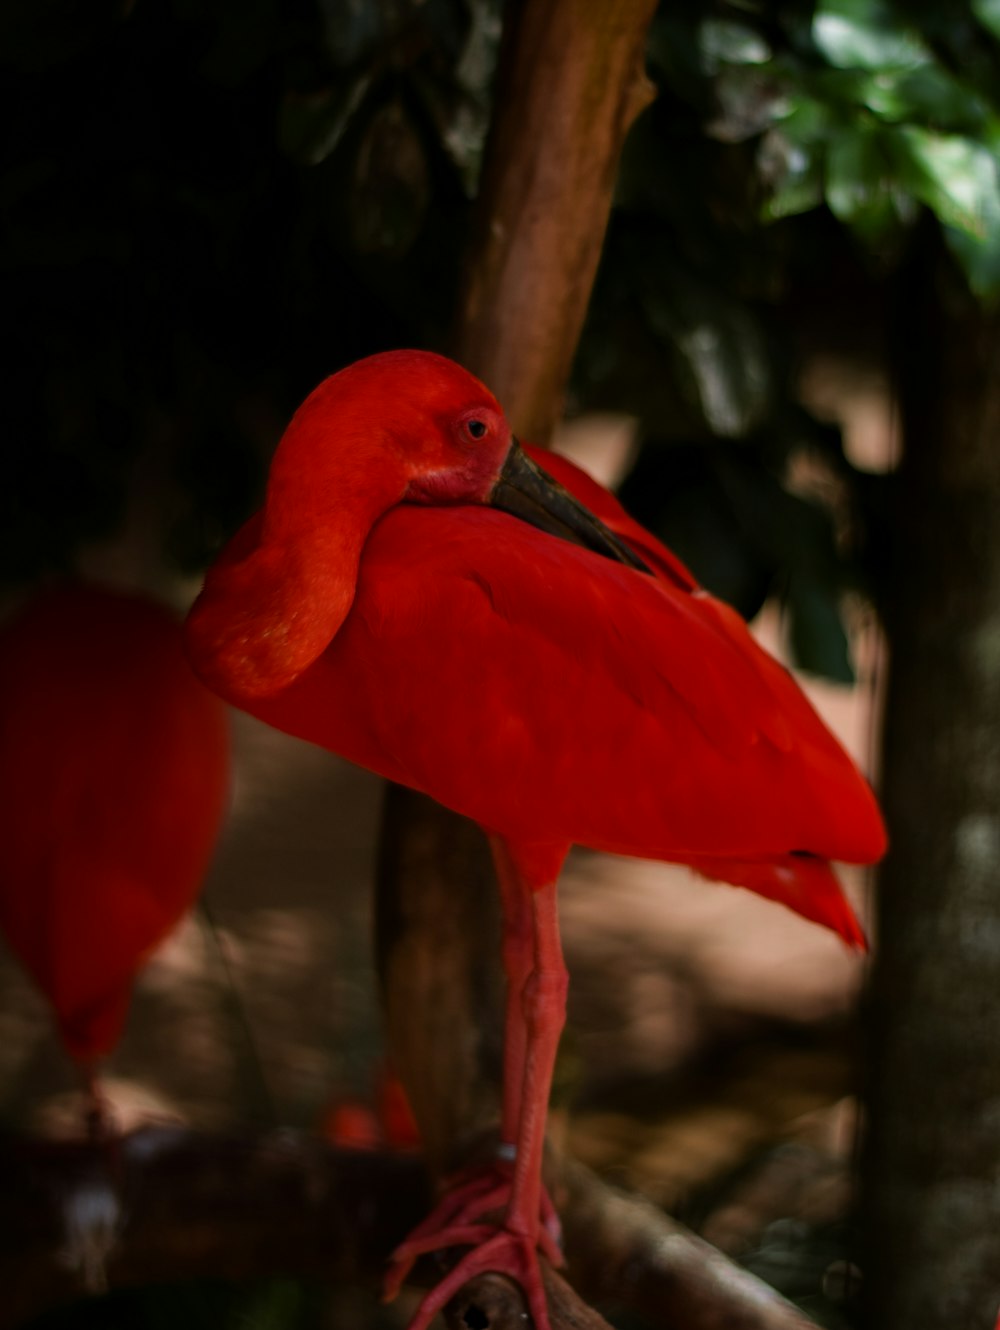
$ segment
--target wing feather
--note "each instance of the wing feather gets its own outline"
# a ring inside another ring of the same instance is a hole
[[[786,673],[766,656],[729,612],[679,577],[654,579],[548,536],[502,514],[477,508],[425,509],[403,505],[387,514],[375,527],[366,546],[353,610],[334,642],[294,686],[259,707],[261,717],[413,787],[504,835],[529,841],[558,839],[629,854],[680,860],[764,857],[794,853],[867,862],[881,851],[881,823],[868,787]],[[790,704],[796,724],[793,732],[783,715]]]

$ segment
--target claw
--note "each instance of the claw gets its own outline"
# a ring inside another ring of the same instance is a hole
[[[383,1281],[382,1301],[386,1303],[393,1301],[415,1262],[420,1256],[455,1246],[476,1246],[488,1240],[497,1232],[492,1225],[457,1224],[418,1236],[416,1231],[392,1253],[390,1268]]]
[[[391,1302],[397,1296],[417,1259],[421,1256],[450,1247],[479,1243],[495,1232],[492,1225],[458,1224],[427,1228],[425,1220],[390,1256],[390,1267],[383,1281],[382,1301]],[[536,1245],[554,1268],[562,1268],[565,1264],[565,1258],[556,1240],[544,1225],[540,1225]],[[504,1199],[501,1195],[490,1202],[484,1209],[494,1209]]]
[[[397,1295],[416,1261],[422,1255],[449,1247],[477,1243],[497,1232],[492,1224],[483,1225],[480,1221],[492,1211],[502,1210],[509,1203],[512,1169],[504,1160],[484,1168],[467,1169],[454,1177],[450,1188],[431,1212],[392,1253],[389,1269],[383,1283],[383,1301],[390,1302]],[[566,1262],[561,1250],[561,1224],[550,1197],[543,1187],[541,1195],[536,1245],[554,1268],[562,1268]],[[477,1237],[459,1236],[474,1231]]]
[[[488,1271],[505,1275],[515,1280],[522,1290],[536,1330],[550,1330],[547,1305],[536,1251],[532,1240],[502,1228],[464,1256],[440,1283],[425,1296],[407,1330],[425,1330],[433,1318],[465,1284],[478,1275]]]

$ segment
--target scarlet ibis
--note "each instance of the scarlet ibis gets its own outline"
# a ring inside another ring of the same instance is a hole
[[[457,1190],[396,1254],[393,1288],[417,1252],[467,1244],[471,1249],[422,1303],[412,1327],[421,1330],[464,1281],[487,1269],[519,1279],[538,1330],[549,1326],[536,1251],[559,1260],[541,1174],[546,1106],[567,991],[556,916],[555,882],[570,844],[691,865],[704,876],[752,888],[859,943],[864,939],[827,860],[874,861],[884,852],[884,830],[873,794],[786,671],[757,647],[739,617],[701,590],[671,553],[627,517],[612,496],[566,462],[545,454],[546,473],[518,445],[497,401],[476,378],[440,355],[401,350],[364,359],[325,380],[296,412],[273,458],[264,508],[238,533],[211,570],[186,625],[189,654],[202,678],[228,700],[268,722],[432,797],[478,822],[489,835],[499,879],[505,927],[503,957],[508,983],[502,1135],[511,1164]],[[500,1201],[506,1206],[500,1227],[481,1220]]]
[[[0,630],[0,928],[51,1004],[63,1045],[81,1067],[96,1107],[95,1064],[117,1044],[127,1013],[132,979],[148,955],[194,901],[207,868],[224,812],[228,787],[229,739],[224,706],[194,675],[183,654],[179,620],[146,597],[77,584],[61,584],[37,593]]]

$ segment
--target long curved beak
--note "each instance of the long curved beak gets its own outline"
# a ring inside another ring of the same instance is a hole
[[[545,531],[648,574],[650,569],[623,541],[561,485],[529,458],[515,439],[500,474],[489,496],[490,505],[507,512]]]

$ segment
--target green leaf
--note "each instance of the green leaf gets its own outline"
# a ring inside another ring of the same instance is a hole
[[[829,145],[826,157],[825,195],[828,206],[837,218],[852,228],[868,243],[879,243],[899,227],[900,217],[885,145],[885,134],[879,131],[849,128],[838,134]]]
[[[933,211],[942,223],[982,240],[1000,225],[1000,188],[998,184],[996,159],[985,147],[964,136],[940,134],[914,126],[903,126],[897,130],[893,141],[900,181],[906,189]]]
[[[811,210],[823,202],[823,179],[819,152],[789,141],[781,130],[772,130],[761,142],[758,154],[758,166],[763,179],[774,181],[773,191],[764,205],[762,214],[765,221],[774,221]]]
[[[947,245],[961,266],[974,294],[984,301],[995,302],[1000,296],[1000,226],[994,226],[982,237],[973,236],[969,232],[950,227],[943,227]]]
[[[704,127],[705,133],[721,142],[738,143],[758,135],[769,128],[775,118],[776,94],[771,72],[752,65],[726,66],[715,79],[717,113]]]
[[[715,71],[721,64],[746,65],[760,65],[772,60],[772,51],[765,39],[753,29],[737,22],[718,19],[708,19],[701,24],[699,34],[700,46],[707,67]]]
[[[827,66],[811,73],[807,82],[811,94],[825,103],[831,115],[841,124],[865,114],[865,102],[873,77],[872,71],[862,69]]]
[[[971,0],[970,8],[973,15],[994,37],[1000,39],[1000,0]]]
[[[823,201],[822,175],[818,164],[810,164],[809,169],[803,173],[787,176],[764,206],[762,215],[765,221],[772,222],[807,212],[819,206]]]
[[[878,71],[870,76],[865,82],[861,95],[862,104],[881,118],[893,121],[902,120],[912,113],[912,101],[906,96],[898,71]]]
[[[787,96],[775,105],[775,120],[784,136],[792,143],[808,145],[827,140],[833,121],[830,107],[824,101],[804,93],[798,92]]]
[[[865,75],[857,88],[858,102],[883,120],[894,122],[912,121],[918,124],[933,125],[937,130],[970,133],[981,131],[987,120],[989,112],[984,102],[971,87],[965,86],[956,78],[936,64],[929,64],[907,70],[882,70]]]
[[[983,129],[990,115],[988,106],[973,86],[936,64],[929,64],[899,76],[898,88],[901,99],[908,104],[908,117],[919,123],[925,123],[941,131],[975,132]]]
[[[911,31],[898,25],[885,7],[873,0],[821,0],[814,15],[812,29],[813,42],[831,64],[840,68],[868,69],[873,71],[914,67],[929,60],[929,53],[920,39]]]

